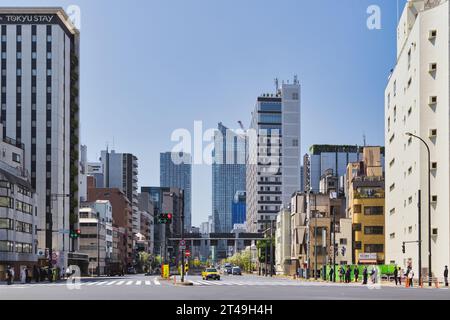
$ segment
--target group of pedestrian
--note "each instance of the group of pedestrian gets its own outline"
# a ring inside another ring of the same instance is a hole
[[[59,267],[55,268],[48,268],[50,267],[45,268],[34,265],[32,271],[27,267],[25,266],[20,269],[19,279],[21,284],[31,283],[33,279],[35,283],[43,282],[47,280],[50,282],[55,282],[59,280],[65,276]],[[8,285],[14,284],[15,276],[15,272],[14,267],[8,266],[6,270],[6,280]]]
[[[378,280],[378,271],[377,267],[373,267],[369,273],[369,269],[365,266],[362,273],[363,279],[362,284],[367,284],[370,276],[371,282],[375,284]],[[339,277],[341,283],[352,283],[352,269],[349,265],[348,267],[341,266],[338,271]],[[359,278],[360,274],[359,266],[355,266],[353,269],[354,282],[359,282]],[[330,268],[329,277],[330,281],[333,281],[335,273],[334,268]]]

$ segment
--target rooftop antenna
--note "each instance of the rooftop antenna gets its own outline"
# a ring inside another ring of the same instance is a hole
[[[279,88],[279,79],[277,78],[275,78],[274,83],[275,81],[275,86],[276,90],[275,91],[277,95]]]
[[[364,132],[363,137],[363,141],[364,145],[363,143],[364,147],[366,147],[366,136]]]
[[[296,86],[299,82],[298,81],[298,76],[296,75],[294,75],[294,83]]]

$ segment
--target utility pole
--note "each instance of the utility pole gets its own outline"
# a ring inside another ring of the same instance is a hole
[[[314,193],[314,205],[315,224],[315,228],[314,232],[315,242],[314,240],[315,246],[314,252],[315,254],[315,260],[314,277],[316,281],[317,279],[317,270],[318,272],[317,263],[317,224],[317,202],[316,204],[317,199],[317,195]]]
[[[181,204],[182,208],[181,213],[181,237],[184,243],[184,190],[181,190],[180,195],[181,193]],[[181,280],[182,284],[184,282],[185,266],[185,250],[183,247],[181,251],[182,255],[182,264],[181,268],[182,272],[181,276]]]
[[[422,259],[421,246],[422,242],[421,227],[421,190],[419,190],[418,193],[418,260],[419,266],[418,264],[419,270],[419,285],[421,285],[423,279],[422,278]]]
[[[273,230],[274,221],[271,221],[271,230],[270,247],[270,276],[273,277],[274,262],[273,249]]]
[[[336,274],[337,270],[335,270],[336,264],[336,252],[335,254],[336,248],[336,213],[335,206],[333,206],[333,246],[333,265],[332,267],[334,272],[333,273],[333,282],[336,282]]]

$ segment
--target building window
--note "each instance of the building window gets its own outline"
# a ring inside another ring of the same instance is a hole
[[[437,63],[431,63],[429,66],[429,72],[432,73],[436,72],[437,70]]]
[[[396,96],[397,84],[396,80],[395,79],[393,86],[393,90],[394,98]]]
[[[294,94],[293,92],[292,99],[295,100],[299,100],[299,94],[295,92]]]
[[[364,229],[364,234],[369,235],[382,235],[384,231],[384,227],[382,226],[366,226]]]
[[[437,204],[438,196],[436,195],[432,195],[431,200],[431,202],[435,204],[436,202]]]
[[[382,206],[365,206],[364,209],[364,215],[383,215],[384,213],[384,207]]]
[[[429,40],[434,40],[437,36],[437,30],[430,30],[429,33]]]
[[[437,136],[437,129],[430,129],[429,134],[430,138],[433,138]]]
[[[37,42],[37,36],[36,35],[32,35],[32,42]]]
[[[359,224],[353,224],[353,231],[358,232],[360,232],[362,230],[362,226],[359,222]]]
[[[390,186],[390,191],[392,192],[395,188],[395,183]]]
[[[390,235],[390,239],[395,239],[395,233],[391,233]]]
[[[360,241],[356,241],[354,244],[355,251],[356,250],[361,250],[362,248],[362,243]]]
[[[392,167],[395,163],[395,158],[394,158],[390,161],[389,166]]]
[[[432,162],[431,165],[431,169],[433,170],[437,170],[437,162]]]
[[[356,213],[361,213],[362,211],[362,206],[360,205],[354,205],[353,208],[353,212]]]
[[[365,253],[382,253],[384,250],[384,245],[382,244],[367,244],[363,247],[365,247]]]

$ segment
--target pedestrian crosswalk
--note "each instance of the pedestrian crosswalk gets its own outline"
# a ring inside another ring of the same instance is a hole
[[[235,281],[223,280],[219,281],[203,280],[190,280],[194,286],[301,286],[302,283],[294,281]]]
[[[161,282],[156,278],[145,280],[146,281],[138,280],[132,280],[128,279],[120,280],[83,280],[79,282],[73,283],[62,281],[64,282],[52,283],[44,283],[22,284],[15,284],[6,287],[11,288],[21,288],[52,287],[74,286],[87,287],[110,287],[125,286],[129,287],[133,286],[144,287],[157,286],[161,286]]]

